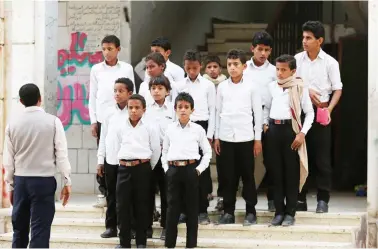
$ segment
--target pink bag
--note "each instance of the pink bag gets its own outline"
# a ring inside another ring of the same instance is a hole
[[[326,124],[327,126],[330,122],[329,117],[329,113],[328,108],[322,108],[318,107],[317,109],[316,118],[316,122],[317,122],[325,126]]]

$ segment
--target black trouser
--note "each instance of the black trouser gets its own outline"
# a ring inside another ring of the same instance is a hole
[[[255,205],[257,204],[257,195],[254,174],[254,154],[253,156],[254,141],[233,143],[235,142],[227,142],[220,140],[220,147],[221,151],[219,159],[219,176],[223,182],[223,188],[224,212],[229,214],[234,215],[236,199],[236,194],[240,177],[241,177],[243,185],[242,195],[246,203],[246,212],[256,215]]]
[[[210,167],[209,165],[200,175],[199,178],[199,213],[207,213],[207,209],[209,206],[208,194],[212,193],[212,183]],[[197,121],[194,123],[196,123],[203,127],[206,133],[207,133],[208,127],[208,121]],[[202,159],[203,153],[201,149],[200,149],[199,153],[201,157],[200,160]]]
[[[300,173],[300,165],[298,151],[291,149],[291,145],[295,139],[296,135],[292,127],[292,123],[282,124],[278,124],[270,123],[269,128],[266,134],[266,143],[265,147],[267,156],[265,161],[273,179],[274,187],[274,200],[276,211],[276,215],[282,215],[287,214],[293,216],[295,216],[296,207],[298,196]],[[285,203],[285,198],[286,200],[286,206]]]
[[[96,179],[99,184],[99,186],[98,188],[101,194],[104,194],[102,195],[106,196],[107,192],[106,182],[105,177],[101,177],[98,175],[96,175]],[[97,146],[99,145],[101,130],[101,123],[99,122],[97,122],[98,127],[97,140]]]
[[[51,226],[55,212],[55,192],[57,187],[57,183],[55,177],[37,177],[15,176],[14,179],[13,205],[12,214],[13,235],[12,248],[27,248],[29,243],[29,232],[31,226],[31,238],[29,248],[49,248],[50,235],[51,231]]]
[[[262,150],[263,156],[263,163],[265,167],[266,171],[263,181],[266,183],[268,189],[266,194],[267,196],[268,201],[273,201],[274,199],[274,183],[272,173],[270,173],[268,167],[267,167],[265,158],[269,155],[266,154],[266,137],[263,131],[262,136],[262,140],[263,152]]]
[[[105,179],[105,180],[107,188],[107,192],[106,196],[107,206],[105,224],[106,228],[117,229],[117,223],[116,202],[116,191],[117,181],[118,169],[119,165],[112,165],[108,164],[105,159],[104,169]]]
[[[199,178],[196,171],[197,163],[196,163],[185,166],[170,166],[166,173],[167,185],[167,199],[168,207],[167,212],[166,233],[165,246],[169,248],[174,248],[176,244],[178,230],[177,227],[182,204],[182,200],[184,202],[185,210],[187,217],[186,225],[187,227],[186,248],[193,248],[197,246],[198,224],[198,200]]]
[[[150,227],[152,227],[153,221],[153,217],[154,211],[156,204],[155,202],[156,186],[158,186],[160,194],[161,206],[161,215],[160,226],[164,228],[165,228],[166,223],[167,203],[166,185],[164,168],[163,170],[160,158],[159,160],[155,167],[153,171],[151,182],[151,195],[150,216],[151,214],[150,223]]]
[[[332,176],[331,153],[331,124],[324,126],[316,122],[316,109],[314,106],[315,112],[315,119],[310,130],[308,132],[306,136],[307,148],[308,153],[309,171],[310,175],[314,175],[316,177],[317,193],[317,201],[323,200],[328,204],[330,197],[330,193],[332,186]],[[306,201],[306,195],[308,191],[308,186],[307,181],[299,195],[299,201]]]
[[[219,197],[223,197],[223,188],[224,190],[223,184],[224,180],[220,177],[222,176],[220,173],[220,169],[219,165],[220,157],[217,153],[216,155],[216,162],[217,178],[218,182],[217,195]]]
[[[147,231],[150,221],[149,219],[150,215],[150,188],[152,172],[150,162],[146,162],[132,167],[119,166],[118,171],[116,194],[117,202],[116,206],[117,210],[118,226],[120,231],[119,234],[120,244],[122,247],[129,248],[131,247],[131,236],[132,211],[134,212],[136,228],[136,245],[146,245],[147,241]]]

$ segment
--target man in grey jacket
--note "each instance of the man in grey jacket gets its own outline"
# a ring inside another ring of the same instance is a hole
[[[63,202],[63,207],[67,204],[71,191],[71,181],[70,177],[71,167],[68,159],[67,144],[63,126],[61,122],[57,117],[47,113],[40,107],[41,103],[41,97],[39,89],[35,84],[24,84],[19,91],[20,101],[25,107],[24,112],[14,118],[8,123],[5,133],[5,140],[3,164],[6,172],[5,179],[10,195],[10,201],[13,206],[12,215],[12,223],[14,232],[12,246],[14,248],[26,248],[29,243],[29,231],[31,225],[31,233],[30,248],[48,248],[49,246],[51,227],[55,212],[55,202],[54,198],[57,185],[56,179],[54,177],[57,167],[64,177],[64,182],[65,186],[62,190],[60,198]]]

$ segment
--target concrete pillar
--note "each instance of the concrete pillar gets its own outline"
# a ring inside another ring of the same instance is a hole
[[[368,41],[369,45],[369,56],[368,94],[368,194],[367,198],[368,204],[367,210],[368,216],[368,223],[367,246],[369,248],[377,248],[377,237],[378,229],[377,231],[378,213],[378,116],[376,112],[378,108],[378,77],[376,72],[377,64],[376,58],[378,57],[378,48],[376,44],[378,37],[378,0],[369,1],[369,33]]]
[[[56,114],[56,85],[57,73],[56,69],[57,59],[58,9],[58,0],[43,1],[23,0],[15,0],[10,2],[6,2],[10,13],[8,16],[5,35],[9,51],[6,55],[6,63],[0,65],[0,71],[5,68],[6,73],[5,82],[0,77],[0,92],[4,94],[0,96],[0,101],[3,99],[4,109],[0,102],[0,114],[2,109],[6,115],[1,115],[4,120],[0,120],[0,152],[2,152],[3,137],[1,135],[5,127],[6,121],[14,115],[18,115],[22,112],[24,108],[19,101],[19,97],[18,92],[21,86],[27,83],[34,83],[38,85],[42,94],[43,107],[48,113]],[[8,205],[7,198],[1,197],[1,202],[4,207]]]

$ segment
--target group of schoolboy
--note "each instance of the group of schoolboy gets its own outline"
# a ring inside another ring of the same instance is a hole
[[[120,50],[120,40],[114,36],[106,36],[102,42],[104,61],[92,67],[91,73],[89,102],[93,136],[99,138],[97,174],[105,181],[107,209],[106,214],[106,230],[100,237],[107,238],[119,236],[120,248],[129,248],[135,235],[137,248],[146,248],[147,238],[152,238],[152,225],[156,208],[155,195],[158,186],[160,194],[161,217],[160,222],[162,229],[160,237],[168,248],[175,248],[179,223],[187,223],[186,248],[197,247],[198,224],[205,225],[211,223],[207,211],[212,190],[212,183],[209,165],[213,147],[217,156],[218,198],[217,209],[224,211],[216,223],[223,224],[235,223],[235,211],[236,195],[240,179],[243,185],[242,194],[246,204],[245,226],[256,224],[257,193],[254,175],[255,160],[262,152],[267,173],[265,177],[268,187],[268,210],[275,212],[271,226],[289,226],[295,224],[295,211],[307,211],[305,182],[308,174],[308,161],[317,174],[318,202],[316,213],[327,212],[331,185],[330,144],[330,114],[340,98],[342,86],[337,62],[321,49],[324,39],[324,27],[319,21],[308,21],[303,26],[303,51],[295,56],[281,55],[275,61],[275,67],[268,60],[273,44],[273,38],[264,31],[255,33],[251,48],[253,56],[248,62],[244,51],[237,49],[230,50],[227,55],[228,78],[221,73],[221,62],[218,56],[209,56],[202,62],[198,51],[186,50],[183,60],[184,70],[169,60],[171,45],[166,38],[158,38],[151,43],[151,54],[145,57],[146,74],[137,94],[131,65],[118,60],[117,55]],[[206,73],[202,76],[200,72],[203,67]],[[308,143],[308,160],[306,142]]]

